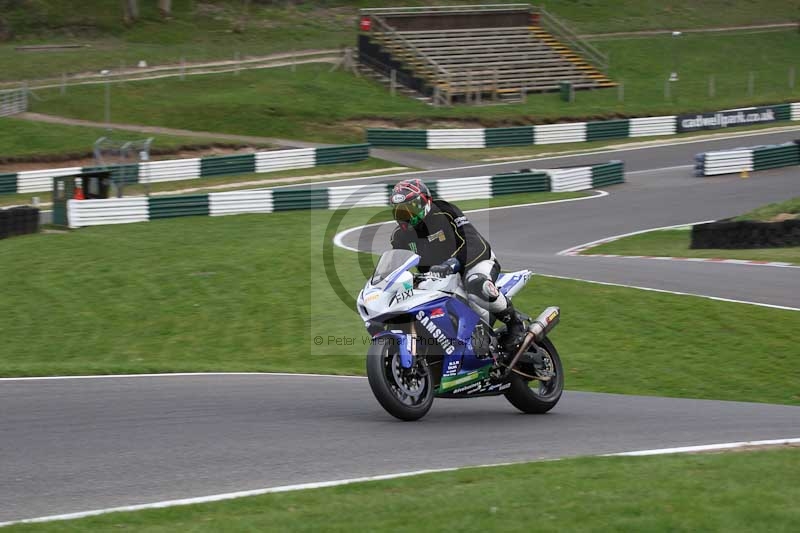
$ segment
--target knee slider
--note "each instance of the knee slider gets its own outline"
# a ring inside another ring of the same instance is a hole
[[[488,302],[493,302],[497,300],[500,294],[497,288],[490,278],[483,274],[471,274],[466,281],[466,286],[468,293]]]

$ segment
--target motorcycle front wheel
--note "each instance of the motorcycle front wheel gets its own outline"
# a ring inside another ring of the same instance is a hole
[[[544,414],[553,408],[559,400],[563,391],[564,379],[562,363],[555,347],[549,339],[545,338],[539,346],[545,351],[542,363],[548,373],[553,374],[549,381],[541,381],[529,379],[512,372],[509,378],[511,386],[505,393],[506,399],[515,407],[524,413],[533,414]],[[522,372],[531,375],[535,375],[536,369],[532,364],[519,365]]]
[[[420,359],[409,369],[403,368],[400,363],[400,355],[391,342],[379,343],[371,344],[367,354],[366,368],[369,383],[374,395],[383,408],[394,417],[406,421],[420,420],[429,410],[434,400],[434,391],[433,380],[424,359]]]

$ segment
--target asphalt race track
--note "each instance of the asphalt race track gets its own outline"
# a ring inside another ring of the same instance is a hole
[[[0,522],[25,518],[291,484],[435,468],[648,449],[672,446],[787,437],[800,427],[799,407],[568,392],[551,415],[523,416],[501,397],[465,400],[437,400],[429,414],[419,423],[401,423],[388,416],[373,398],[365,379],[353,378],[251,375],[245,376],[146,377],[0,382],[0,441],[2,445],[2,485],[0,489]]]
[[[388,416],[374,400],[365,379],[257,374],[0,381],[0,522],[285,485],[427,469],[700,444],[800,436],[800,407],[567,392],[553,413],[543,416],[522,416],[502,398],[437,401],[428,416],[418,423],[401,423]],[[772,201],[800,195],[800,173],[797,168],[754,173],[751,177],[694,178],[690,167],[693,154],[711,149],[774,143],[800,138],[800,130],[776,134],[553,159],[419,173],[436,178],[493,174],[528,167],[548,168],[619,159],[626,161],[627,183],[607,188],[608,196],[573,202],[477,212],[469,217],[491,241],[505,269],[530,268],[540,273],[704,295],[788,307],[800,307],[800,269],[759,266],[556,255],[560,251],[601,238],[650,228],[727,217]],[[364,250],[384,249],[388,225],[349,234],[343,243]]]

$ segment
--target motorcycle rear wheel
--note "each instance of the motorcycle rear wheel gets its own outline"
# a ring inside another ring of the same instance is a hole
[[[404,421],[412,421],[420,419],[429,411],[434,399],[434,387],[432,377],[423,358],[418,360],[412,369],[403,369],[400,365],[400,358],[396,349],[392,349],[392,343],[375,343],[370,346],[367,355],[366,367],[369,384],[375,397],[384,409],[393,416]]]
[[[563,367],[556,348],[549,339],[545,338],[540,345],[547,351],[549,356],[550,370],[555,374],[550,381],[545,382],[527,379],[519,374],[511,373],[509,380],[512,386],[505,392],[505,398],[515,407],[526,414],[543,414],[552,409],[558,402],[563,391],[564,382]],[[533,368],[521,367],[521,371],[532,374]]]

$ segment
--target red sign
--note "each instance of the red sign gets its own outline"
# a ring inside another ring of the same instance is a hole
[[[371,29],[372,24],[371,20],[369,16],[363,16],[360,21],[360,30],[363,31],[370,31]]]

